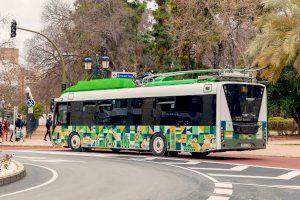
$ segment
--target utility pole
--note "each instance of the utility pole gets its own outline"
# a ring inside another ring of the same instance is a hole
[[[11,37],[16,37],[16,31],[17,29],[29,32],[35,33],[42,36],[48,40],[53,46],[56,50],[60,58],[61,63],[62,67],[62,78],[61,91],[63,91],[65,90],[67,86],[66,75],[66,69],[64,59],[61,53],[61,52],[56,44],[48,37],[44,34],[40,32],[31,30],[30,29],[26,29],[21,27],[18,27],[16,22],[14,19],[13,22],[11,24]]]

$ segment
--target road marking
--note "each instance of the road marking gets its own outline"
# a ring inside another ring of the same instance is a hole
[[[155,157],[146,157],[143,159],[148,160],[155,160],[157,158]]]
[[[215,187],[226,188],[232,188],[232,184],[230,183],[223,183],[219,182],[221,183],[215,183]]]
[[[163,163],[175,165],[195,165],[200,163],[202,162],[196,161],[190,161],[186,162],[161,162]]]
[[[16,158],[29,159],[37,159],[35,160],[40,159],[47,159],[44,157],[34,157],[20,156],[15,156]]]
[[[243,167],[243,165],[239,165],[237,166],[236,166],[230,169],[232,171],[242,171],[248,168],[249,167],[244,165]]]
[[[291,171],[287,173],[279,176],[277,177],[278,179],[289,180],[295,177],[300,175],[300,171]]]
[[[219,196],[211,195],[213,196],[211,196],[206,200],[229,200],[229,197]]]
[[[42,154],[49,154],[56,155],[56,153],[62,153],[59,155],[77,155],[79,156],[94,157],[85,151],[84,154],[73,152],[67,152],[45,151],[24,150],[23,150],[4,150],[2,151],[11,152],[18,152]],[[272,169],[291,170],[297,171],[298,169],[293,168],[275,167],[265,166],[261,165],[257,165],[247,164],[248,167],[252,167],[263,168]],[[246,164],[241,164],[233,162],[210,161],[201,159],[201,162],[204,163],[224,164],[235,165],[240,165],[244,166]],[[121,154],[117,154],[103,155],[103,153],[99,153],[98,151],[98,155],[100,156],[93,156],[96,157],[116,157],[121,156],[128,157],[132,157],[132,155]],[[187,159],[181,158],[173,158],[161,157],[160,159],[176,161],[187,161]],[[152,156],[146,156],[149,157],[154,157]],[[86,154],[88,155],[83,155]]]
[[[300,186],[298,185],[267,185],[257,184],[245,183],[233,182],[230,184],[241,185],[250,186],[263,187],[276,188],[285,189],[289,189],[300,190]]]
[[[214,192],[212,193],[216,194],[227,195],[232,195],[232,191],[233,190],[229,189],[215,188]]]
[[[261,176],[257,176],[241,175],[225,174],[209,174],[210,176],[221,177],[228,177],[241,178],[245,178],[262,179],[266,179],[283,180],[289,180],[295,177],[300,175],[300,172],[298,171],[293,171],[289,172],[285,174],[275,177]]]
[[[38,167],[43,168],[50,171],[52,174],[52,178],[47,181],[41,184],[25,189],[14,192],[1,195],[0,194],[0,198],[3,197],[9,196],[25,192],[40,188],[50,184],[55,181],[58,177],[58,175],[57,171],[56,171],[52,169],[41,165],[37,165],[28,163],[22,163],[25,165],[29,165]]]
[[[57,159],[47,159],[43,160],[39,159],[37,160],[33,159],[30,161],[39,162],[46,162],[51,163],[62,162],[77,163],[87,163],[84,161],[69,160]]]
[[[129,160],[125,158],[121,158],[117,156],[106,155],[100,154],[81,153],[67,152],[49,152],[39,151],[21,150],[17,150],[17,152],[37,153],[38,154],[58,155],[71,155],[87,157],[111,157],[116,159],[125,160]],[[152,163],[161,164],[178,168],[185,170],[190,171],[194,173],[198,174],[210,180],[215,183],[218,183],[219,181],[212,177],[208,175],[195,170],[191,169],[176,165],[173,164],[175,163],[168,163],[158,162],[142,159],[144,160],[139,160],[135,159],[135,161],[141,162],[145,162]],[[209,197],[210,200],[227,200],[230,198],[228,197],[224,197],[212,195],[212,196]],[[185,162],[185,164],[197,164],[201,162],[192,161],[188,161],[190,162]],[[9,150],[7,151],[11,151],[13,150]],[[182,164],[184,163],[180,163],[178,164]]]
[[[248,166],[238,165],[239,166],[235,166],[229,169],[219,168],[209,168],[193,167],[188,167],[195,170],[203,170],[218,171],[232,171],[239,172],[244,170],[248,168]]]

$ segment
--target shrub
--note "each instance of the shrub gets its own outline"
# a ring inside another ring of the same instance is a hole
[[[271,130],[278,131],[276,132],[280,135],[289,134],[290,131],[293,134],[297,129],[294,120],[291,118],[287,118],[287,119],[280,117],[272,117],[268,119],[268,129]]]

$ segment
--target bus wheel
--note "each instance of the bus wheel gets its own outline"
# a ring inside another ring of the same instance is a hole
[[[69,144],[72,150],[78,152],[84,151],[83,150],[83,148],[81,146],[81,140],[80,136],[76,133],[72,133],[70,136],[70,141],[69,143],[71,144]]]
[[[155,134],[151,139],[150,144],[150,150],[152,151],[153,155],[158,156],[164,156],[166,154],[167,150],[167,148],[166,139],[164,135],[160,133]]]
[[[120,151],[120,149],[117,149],[113,148],[111,149],[113,153],[119,153]]]
[[[209,155],[210,152],[190,152],[193,157],[200,158],[204,158],[208,155]]]

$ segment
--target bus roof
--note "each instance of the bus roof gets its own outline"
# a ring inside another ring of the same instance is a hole
[[[152,87],[140,87],[118,88],[106,89],[100,90],[78,91],[66,91],[58,98],[54,100],[57,102],[80,101],[89,101],[111,99],[138,98],[155,97],[176,96],[197,95],[216,94],[218,85],[229,84],[242,84],[259,85],[263,86],[265,85],[255,83],[243,82],[206,82],[202,83],[187,84],[175,85],[168,85]]]

